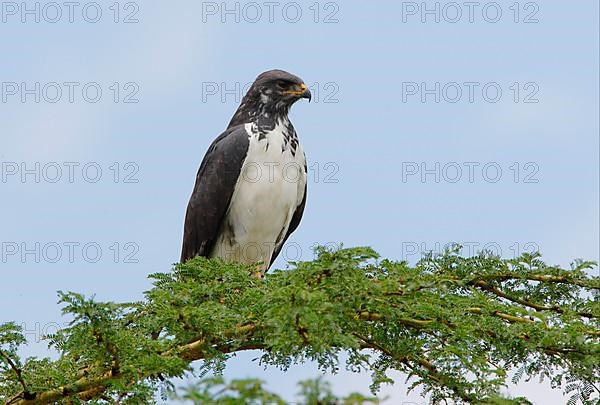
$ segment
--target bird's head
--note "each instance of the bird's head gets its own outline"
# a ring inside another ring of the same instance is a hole
[[[298,100],[302,98],[306,98],[310,101],[312,96],[309,89],[299,77],[282,70],[270,70],[260,74],[256,79],[249,90],[248,95],[254,98],[260,99],[263,104],[275,104],[280,103],[290,106]]]
[[[271,119],[276,119],[287,116],[290,108],[295,102],[302,98],[311,99],[311,92],[301,78],[282,70],[270,70],[260,74],[255,80],[246,94],[243,98],[241,104],[230,122],[229,127],[249,122],[257,118],[262,115],[267,116]]]

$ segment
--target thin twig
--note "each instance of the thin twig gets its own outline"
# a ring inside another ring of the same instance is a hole
[[[22,395],[20,393],[9,402],[9,404],[13,402],[21,396],[25,399],[31,399],[34,395],[30,393],[25,382],[23,378],[21,369],[17,367],[10,357],[4,351],[0,350],[0,354],[6,361],[15,374],[19,382],[23,389]]]

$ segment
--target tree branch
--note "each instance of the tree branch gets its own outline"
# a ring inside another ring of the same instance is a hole
[[[559,306],[546,306],[533,303],[532,302],[513,297],[505,293],[499,289],[490,285],[490,284],[483,280],[476,280],[473,284],[479,287],[484,290],[492,293],[499,297],[506,299],[512,302],[517,303],[529,307],[538,311],[552,311],[560,314],[564,314],[564,310]],[[580,316],[592,319],[598,318],[593,315],[594,314],[582,312],[575,312]]]
[[[1,350],[0,351],[0,356],[4,358],[12,370],[15,374],[19,383],[22,387],[23,391],[20,395],[24,398],[31,398],[34,396],[30,392],[23,378],[21,369],[15,364],[8,354]],[[16,396],[7,403],[10,404],[15,402],[13,401],[19,398],[19,396]]]

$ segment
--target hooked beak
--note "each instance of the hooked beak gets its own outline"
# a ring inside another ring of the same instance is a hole
[[[307,98],[310,102],[312,98],[312,95],[309,88],[303,83],[302,84],[298,86],[298,90],[284,92],[284,94],[292,94],[297,96],[300,98]]]
[[[307,98],[309,102],[309,104],[312,98],[312,95],[309,88],[303,83],[301,86],[302,92],[300,95],[301,98]]]

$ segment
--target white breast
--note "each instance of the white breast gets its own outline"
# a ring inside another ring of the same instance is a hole
[[[294,212],[303,199],[306,182],[305,159],[302,147],[298,145],[293,155],[290,146],[285,144],[286,126],[282,123],[261,136],[253,124],[246,124],[246,130],[249,135],[249,149],[231,200],[222,231],[216,242],[211,256],[221,257],[243,263],[263,262],[264,266],[268,268],[274,249],[282,244]]]

